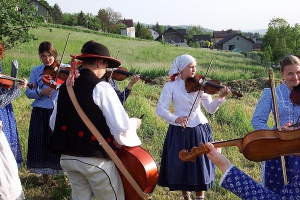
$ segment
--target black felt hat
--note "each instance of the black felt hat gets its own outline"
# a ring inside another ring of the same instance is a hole
[[[120,66],[122,62],[114,58],[110,57],[110,55],[109,51],[106,46],[103,45],[99,43],[93,41],[89,41],[84,44],[80,54],[75,56],[76,59],[81,60],[87,59],[90,58],[98,58],[106,60],[109,64],[108,63],[108,68],[116,68]]]

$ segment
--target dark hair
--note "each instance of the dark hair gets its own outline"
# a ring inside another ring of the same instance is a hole
[[[295,64],[300,66],[300,60],[298,56],[292,55],[288,55],[286,56],[280,60],[280,69],[283,73],[285,66],[290,65],[291,65]]]
[[[39,54],[40,54],[44,52],[47,52],[55,58],[56,61],[58,54],[56,49],[54,45],[51,43],[47,41],[45,41],[43,42],[39,45],[39,50],[38,48]]]

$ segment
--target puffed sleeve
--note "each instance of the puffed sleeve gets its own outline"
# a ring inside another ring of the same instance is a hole
[[[177,116],[173,114],[169,111],[169,107],[172,99],[172,84],[173,83],[169,82],[165,84],[162,90],[158,103],[156,110],[156,114],[160,117],[167,121],[169,123],[175,123],[175,120],[180,116]]]
[[[271,91],[269,88],[265,88],[262,95],[257,104],[254,112],[252,118],[251,123],[254,129],[257,130],[267,130],[271,128],[267,125],[267,123],[272,107]]]
[[[136,119],[129,117],[125,110],[112,86],[105,82],[101,82],[96,85],[93,92],[93,96],[95,104],[99,106],[102,111],[107,123],[111,133],[114,137],[118,144],[122,145],[131,146],[137,146],[141,144],[141,140],[139,138],[137,134],[137,123]]]

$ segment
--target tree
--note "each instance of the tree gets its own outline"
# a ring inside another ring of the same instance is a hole
[[[37,12],[36,8],[35,8],[34,4],[27,5],[25,2],[17,0],[10,0],[8,1],[1,1],[0,6],[0,40],[3,44],[5,49],[8,49],[20,43],[24,43],[34,39],[34,35],[30,34],[29,30],[33,28],[38,28],[46,19],[42,16],[32,15]],[[23,15],[22,11],[26,11]]]
[[[156,22],[156,25],[153,25],[152,28],[153,30],[157,32],[157,33],[161,35],[164,31],[164,27],[158,24],[160,23]]]
[[[265,55],[269,55],[271,51],[271,56],[268,56],[273,63],[279,63],[280,59],[286,55],[289,54],[297,53],[297,40],[295,40],[297,32],[296,30],[297,26],[293,27],[288,24],[285,19],[279,18],[273,18],[270,22],[268,26],[268,29],[263,39],[263,42],[261,48],[263,52],[266,52]]]
[[[80,26],[86,26],[86,21],[84,13],[81,11],[78,15],[77,20],[77,24]]]
[[[50,16],[55,24],[62,24],[63,20],[63,15],[61,10],[59,6],[57,6],[59,5],[55,3],[53,7],[50,8],[49,12]]]
[[[115,12],[112,8],[108,8],[106,9],[100,9],[98,12],[98,18],[100,19],[101,23],[101,27],[102,31],[112,33],[116,33],[117,31],[120,35],[119,29],[121,28],[118,26],[117,25],[119,21],[122,17],[122,16],[119,12]]]
[[[74,26],[77,25],[77,14],[63,13],[62,18],[63,18],[62,23],[64,25],[70,26]]]
[[[107,32],[107,27],[109,23],[109,17],[107,11],[104,9],[100,9],[98,12],[98,17],[100,20],[100,26],[103,32]]]

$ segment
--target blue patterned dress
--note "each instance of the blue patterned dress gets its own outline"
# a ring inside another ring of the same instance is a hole
[[[14,115],[13,108],[11,102],[15,99],[22,95],[22,91],[15,86],[13,88],[9,89],[10,90],[1,88],[0,91],[1,98],[0,101],[0,120],[2,121],[3,125],[3,131],[6,136],[7,139],[14,156],[19,168],[23,161],[21,149],[18,134],[17,126],[16,121]],[[2,64],[0,61],[0,74],[2,71]]]
[[[300,169],[292,174],[286,185],[276,193],[271,191],[259,184],[251,178],[246,174],[234,166],[231,166],[225,173],[220,182],[220,185],[226,189],[232,192],[236,195],[244,200],[279,200],[277,199],[286,200],[300,200]]]
[[[291,121],[293,125],[297,122],[300,114],[300,106],[295,105],[291,102],[290,97],[291,90],[288,87],[285,82],[276,88],[276,93],[278,108],[278,112],[280,124],[281,127]],[[269,189],[278,194],[284,185],[283,178],[282,166],[280,157],[263,162],[261,181],[262,184]],[[272,103],[272,97],[270,88],[265,88],[263,93],[257,105],[252,118],[252,125],[255,130],[263,130],[270,129],[267,124],[268,119],[270,112],[274,113],[274,109]],[[300,167],[300,160],[298,156],[284,156],[285,160],[285,164],[287,176],[288,180]],[[272,129],[276,129],[275,125]]]

